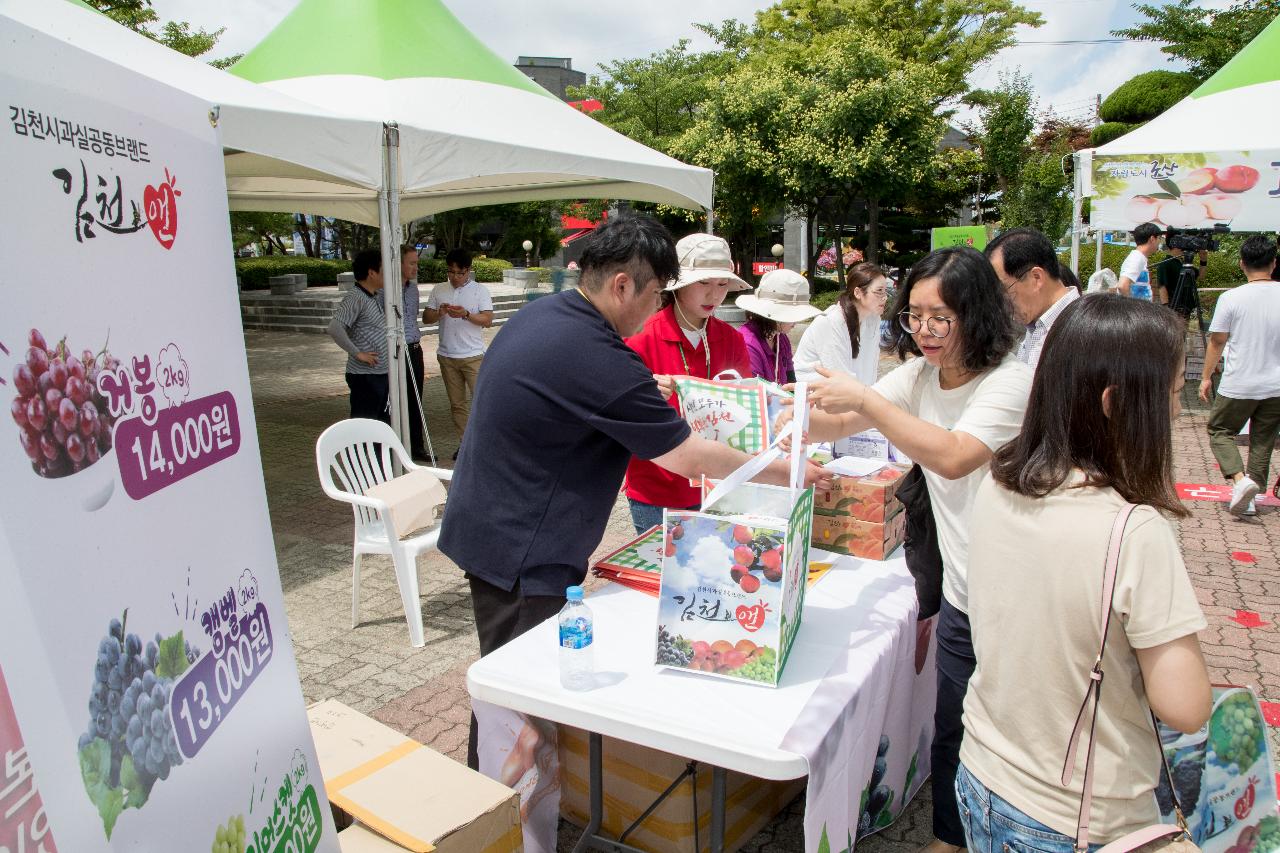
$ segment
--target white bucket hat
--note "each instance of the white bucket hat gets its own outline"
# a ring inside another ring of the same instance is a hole
[[[810,291],[809,281],[797,272],[786,269],[774,269],[765,274],[761,279],[759,287],[754,294],[745,294],[735,298],[736,305],[748,312],[763,316],[776,322],[797,323],[813,319],[823,312],[809,303]]]
[[[673,291],[692,283],[713,279],[729,279],[733,291],[750,290],[750,285],[735,273],[728,243],[722,238],[711,234],[695,233],[682,238],[675,244],[680,267],[679,278],[667,284],[666,290]]]

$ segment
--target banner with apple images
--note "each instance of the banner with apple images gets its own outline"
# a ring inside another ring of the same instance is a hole
[[[1092,197],[1089,222],[1095,227],[1131,230],[1142,223],[1153,223],[1162,228],[1231,230],[1243,232],[1280,229],[1280,148],[1266,151],[1093,156],[1092,163]]]
[[[104,101],[85,58],[59,41],[37,49],[33,39],[7,39],[0,84],[11,106],[0,132],[1,233],[8,246],[0,318],[0,384],[10,409],[0,426],[0,532],[0,668],[8,697],[0,696],[0,734],[6,738],[6,814],[0,822],[0,850],[63,851],[211,850],[217,853],[336,852],[337,838],[305,713],[270,527],[235,289],[220,138],[204,102],[144,78],[127,78],[128,108]]]

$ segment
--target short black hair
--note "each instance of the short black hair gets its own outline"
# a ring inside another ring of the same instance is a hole
[[[1277,244],[1275,239],[1260,234],[1248,237],[1242,244],[1240,250],[1241,263],[1245,269],[1254,272],[1264,272],[1270,275],[1274,270],[1277,254]]]
[[[677,278],[680,269],[673,239],[666,227],[652,217],[641,215],[630,215],[609,219],[602,223],[589,235],[583,239],[584,248],[579,261],[581,269],[581,286],[594,293],[608,276],[624,271],[635,281],[637,290],[643,290],[652,277],[662,285]]]
[[[365,281],[370,271],[382,272],[382,259],[380,249],[367,249],[357,253],[352,262],[352,270],[357,281]]]
[[[892,312],[895,319],[891,324],[891,347],[904,362],[908,354],[921,355],[913,338],[895,318],[908,309],[910,294],[916,283],[927,278],[939,278],[942,301],[956,313],[960,327],[962,364],[970,371],[984,371],[996,366],[1013,350],[1020,336],[1005,287],[999,280],[990,262],[981,252],[966,246],[953,246],[932,251],[912,267],[904,285],[899,289]]]
[[[460,269],[470,269],[473,261],[472,256],[469,252],[461,248],[456,248],[449,251],[446,255],[445,260],[447,265],[452,265]]]
[[[1043,233],[1030,228],[1015,228],[1003,232],[988,244],[984,253],[990,259],[996,250],[1000,250],[1004,269],[1012,278],[1019,278],[1025,275],[1034,267],[1039,266],[1053,279],[1061,279],[1060,264],[1052,243]]]
[[[1083,291],[1079,277],[1068,266],[1060,263],[1059,268],[1059,278],[1064,286],[1076,289],[1078,291]]]
[[[1164,233],[1161,228],[1153,223],[1143,223],[1136,227],[1132,233],[1136,245],[1140,247],[1146,244],[1152,239],[1160,236]]]

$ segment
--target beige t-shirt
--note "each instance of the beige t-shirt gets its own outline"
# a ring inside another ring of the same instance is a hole
[[[1062,487],[1042,499],[1026,498],[998,486],[988,474],[979,488],[972,515],[968,576],[969,614],[977,665],[964,702],[961,760],[980,781],[1019,810],[1059,832],[1074,836],[1080,803],[1085,752],[1083,736],[1071,790],[1062,788],[1060,778],[1068,744],[1100,640],[1102,584],[1110,529],[1124,500],[1112,489],[1070,487],[1083,479],[1078,473]],[[1171,524],[1149,506],[1139,506],[1129,518],[1120,555],[1112,621],[1103,663],[1104,679],[1095,750],[1092,833],[1096,841],[1108,841],[1159,820],[1152,794],[1156,784],[1159,754],[1134,648],[1156,647],[1207,627],[1186,572]]]

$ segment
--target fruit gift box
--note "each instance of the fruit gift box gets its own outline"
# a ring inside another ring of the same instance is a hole
[[[801,620],[812,522],[813,489],[794,490],[747,482],[724,495],[709,508],[698,511],[666,510],[664,520],[667,536],[661,578],[655,663],[661,665],[773,686],[778,685]]]
[[[815,495],[814,511],[817,516],[848,517],[863,522],[882,523],[891,518],[900,511],[901,505],[895,495],[909,469],[907,465],[887,463],[882,468],[861,478],[841,475],[834,477],[831,488],[817,491]]]

